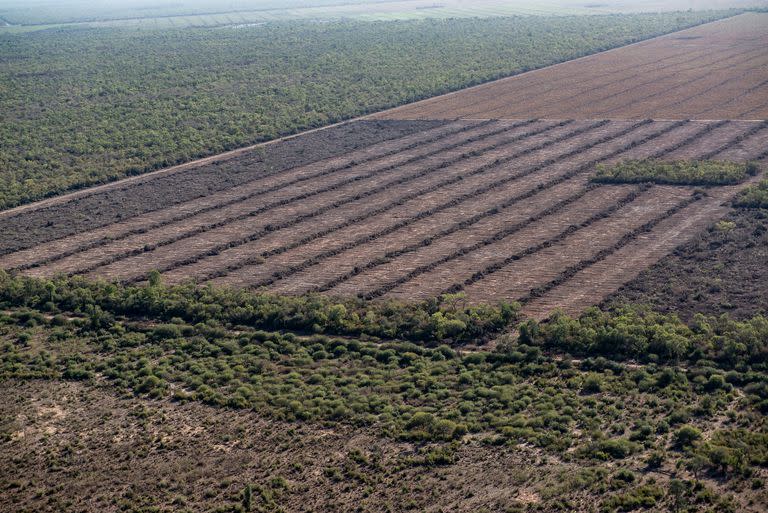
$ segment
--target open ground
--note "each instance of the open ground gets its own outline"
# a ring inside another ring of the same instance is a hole
[[[483,118],[560,118],[571,117],[579,119],[607,118],[630,119],[640,118],[669,119],[764,119],[768,117],[768,43],[768,14],[750,13],[664,36],[651,40],[427,100],[382,113],[379,117],[388,119]]]
[[[242,156],[203,168],[206,174],[171,173],[111,187],[73,198],[75,208],[65,200],[3,218],[2,223],[26,234],[13,237],[19,247],[0,256],[0,266],[37,277],[63,273],[131,282],[144,280],[151,269],[161,270],[167,283],[194,281],[257,288],[292,294],[314,291],[371,298],[423,299],[446,292],[465,291],[470,301],[521,300],[533,316],[543,316],[554,306],[573,312],[596,302],[728,211],[724,204],[743,186],[712,188],[697,195],[692,188],[663,186],[593,186],[588,181],[596,164],[628,158],[717,158],[729,160],[764,160],[768,125],[762,122],[510,120],[506,121],[456,121],[380,142],[327,159],[251,176],[247,171],[254,156]],[[237,182],[200,198],[186,190],[199,191],[217,165],[240,177]],[[108,218],[110,201],[123,218],[104,223],[80,221],[87,228],[70,235],[68,216],[83,216],[82,202],[92,203],[95,219]],[[134,199],[133,216],[110,195]],[[167,207],[164,203],[169,191],[189,199]],[[46,228],[43,219],[59,219],[61,231]],[[155,194],[136,194],[146,186]],[[615,265],[629,258],[633,265]]]

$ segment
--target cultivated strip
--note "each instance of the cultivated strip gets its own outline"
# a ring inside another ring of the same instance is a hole
[[[313,266],[328,258],[362,245],[369,243],[449,209],[488,193],[493,190],[532,174],[544,167],[540,163],[503,177],[435,206],[418,212],[411,216],[375,233],[367,234],[307,259],[298,265],[278,271],[269,278],[249,283],[254,287],[266,286]],[[260,259],[276,255],[301,246],[321,236],[328,235],[332,231],[324,231],[288,245],[268,251],[244,261],[208,275],[208,279],[219,277],[245,266],[258,263]],[[646,121],[634,124],[620,132],[604,136],[547,161],[551,163],[570,158],[608,140],[620,137],[650,123]],[[542,189],[535,188],[509,199],[505,203],[509,205],[533,195]],[[497,168],[501,163],[493,162],[471,174],[476,175]],[[423,195],[422,190],[397,200],[399,205]],[[352,219],[342,224],[349,227],[363,219]],[[489,211],[483,215],[476,216],[477,222],[493,213]],[[508,161],[525,155],[518,154],[507,156]],[[464,175],[460,180],[451,180],[452,184],[466,180],[468,175]],[[546,147],[551,145],[562,141],[551,141]],[[238,277],[241,284],[246,279]],[[372,216],[364,214],[365,219]]]
[[[669,94],[671,92],[684,87],[690,87],[694,84],[712,77],[712,73],[704,73],[706,74],[692,80],[674,84],[659,91],[655,91],[649,94],[643,96],[637,97],[631,94],[628,94],[626,101],[617,106],[607,109],[597,111],[597,115],[610,115],[631,105],[636,105],[643,101]],[[745,62],[741,62],[716,69],[721,72],[741,66]],[[742,77],[729,77],[723,83],[734,81]],[[765,57],[762,55],[748,60],[755,60]],[[630,88],[625,92],[630,93],[636,88]]]
[[[601,261],[618,251],[636,239],[642,234],[649,232],[660,223],[668,218],[685,209],[692,204],[701,200],[702,195],[694,195],[672,207],[644,224],[623,235],[619,240],[609,247],[601,250],[593,256],[587,259],[582,260],[576,264],[563,270],[551,281],[532,290],[527,294],[517,300],[522,304],[526,304],[534,299],[542,296],[573,277],[580,271]]]
[[[444,293],[464,291],[473,300],[491,300],[498,298],[522,301],[526,300],[517,291],[534,283],[560,269],[560,265],[574,258],[574,252],[600,252],[599,247],[612,238],[619,235],[614,232],[626,225],[641,223],[640,229],[656,218],[643,222],[646,215],[652,215],[658,206],[673,202],[672,208],[679,209],[688,204],[689,199],[680,201],[679,196],[661,188],[646,185],[632,200],[623,203],[615,208],[611,207],[597,213],[582,223],[570,226],[555,236],[531,246],[524,250],[488,265],[461,283],[457,283],[446,289]],[[663,217],[668,217],[669,210],[665,209]],[[639,228],[631,228],[630,233]],[[573,248],[566,252],[565,247]],[[501,277],[495,275],[502,272]]]
[[[679,63],[674,63],[655,69],[652,79],[639,82],[632,82],[630,87],[600,98],[592,99],[595,95],[614,85],[630,82],[640,77],[647,77],[649,72],[639,72],[604,83],[589,84],[563,97],[556,95],[544,96],[538,101],[526,102],[525,109],[535,109],[550,105],[582,99],[587,95],[590,99],[589,105],[592,106],[619,96],[623,96],[632,91],[650,84],[658,83],[671,78],[679,77],[679,74],[688,71],[701,69],[712,64],[719,64],[743,56],[743,53],[739,51],[724,59],[721,55],[717,54],[707,62],[703,63],[696,62],[693,66],[679,67]],[[478,114],[478,118],[494,117],[507,110],[502,106],[498,107],[486,107]],[[673,72],[659,77],[656,73],[669,68],[673,68]],[[727,68],[726,65],[719,68],[709,68],[705,76],[714,71]],[[704,51],[702,55],[711,55],[711,52]],[[687,54],[687,61],[691,62],[691,57]],[[498,102],[493,101],[492,106]],[[758,50],[761,54],[763,50]],[[584,107],[582,105],[575,108]]]

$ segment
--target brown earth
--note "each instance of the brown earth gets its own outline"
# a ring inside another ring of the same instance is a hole
[[[768,13],[749,13],[617,49],[586,57],[386,111],[374,116],[380,119],[528,118],[623,119],[768,119]]]

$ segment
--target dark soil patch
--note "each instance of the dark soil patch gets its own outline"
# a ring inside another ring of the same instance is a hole
[[[76,199],[71,202],[0,219],[0,247],[3,253],[20,250],[55,239],[118,222],[124,219],[235,187],[266,172],[285,169],[340,155],[390,139],[404,136],[444,124],[438,121],[356,121],[266,146],[260,151],[253,151],[232,159],[199,167],[160,177],[125,188],[117,188]]]
[[[440,511],[501,511],[515,504],[538,502],[538,493],[525,486],[535,472],[553,473],[563,470],[555,460],[542,458],[536,450],[491,447],[472,443],[448,451],[456,462],[432,466],[412,463],[421,453],[416,445],[391,441],[375,435],[370,429],[327,428],[317,425],[265,420],[252,412],[230,411],[192,403],[184,405],[126,397],[118,398],[106,390],[72,383],[38,381],[24,384],[11,382],[0,383],[0,447],[4,456],[0,476],[0,510],[21,512],[60,511],[195,511],[237,512],[246,485],[253,486],[252,511]]]
[[[716,315],[727,313],[736,318],[745,318],[768,313],[768,210],[739,210],[733,212],[722,222],[703,233],[691,242],[678,248],[675,252],[644,272],[634,281],[626,285],[604,303],[608,306],[629,302],[646,303],[663,312],[675,312],[687,321],[697,313]]]

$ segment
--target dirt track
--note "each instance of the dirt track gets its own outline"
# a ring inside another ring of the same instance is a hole
[[[768,14],[750,13],[660,37],[655,39],[516,76],[387,111],[377,115],[379,119],[528,118],[563,118],[588,119],[602,118],[623,119],[768,119]]]

